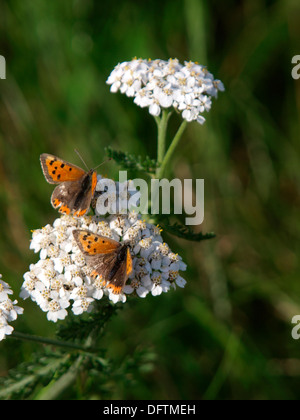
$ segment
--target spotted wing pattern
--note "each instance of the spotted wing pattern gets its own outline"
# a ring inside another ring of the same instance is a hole
[[[132,270],[132,260],[128,245],[120,243],[111,239],[93,233],[87,230],[74,230],[73,235],[80,249],[85,256],[87,264],[93,269],[91,276],[94,277],[98,276],[102,277],[104,283],[107,287],[112,289],[113,293],[120,294]]]

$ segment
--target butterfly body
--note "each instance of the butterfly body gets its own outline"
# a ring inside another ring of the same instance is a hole
[[[40,158],[42,169],[46,179],[51,184],[58,184],[54,190],[51,199],[52,206],[62,213],[67,214],[74,213],[74,215],[78,217],[82,216],[88,211],[97,183],[97,174],[95,170],[86,171],[77,166],[67,162],[53,155],[43,153]]]
[[[129,246],[126,242],[120,243],[112,239],[95,234],[87,230],[74,230],[73,235],[81,251],[84,255],[87,263],[93,270],[91,274],[92,277],[101,276],[105,285],[109,288],[111,288],[114,294],[119,294],[122,290],[132,270],[132,260]]]

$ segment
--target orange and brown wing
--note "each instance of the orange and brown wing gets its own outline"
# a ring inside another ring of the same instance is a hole
[[[119,263],[118,268],[114,276],[110,276],[110,278],[108,278],[106,283],[106,287],[112,290],[113,294],[120,294],[123,288],[126,283],[128,277],[126,271],[126,261],[122,261],[124,262]]]
[[[116,259],[114,263],[110,268],[110,270],[107,274],[105,278],[107,284],[107,288],[110,288],[114,294],[119,294],[122,290],[125,285],[129,275],[132,270],[132,260],[128,245],[123,244],[120,248]]]
[[[86,255],[90,256],[94,256],[98,254],[109,254],[115,252],[120,247],[120,243],[112,239],[95,234],[88,230],[74,230],[73,235],[81,251]]]
[[[88,210],[90,207],[91,201],[93,197],[97,183],[97,175],[95,171],[88,171],[90,172],[86,175],[90,177],[90,185],[86,190],[84,186],[83,185],[84,190],[79,194],[79,201],[74,203],[74,206],[76,210],[74,213],[75,218],[76,217],[80,217],[84,215]]]
[[[111,239],[95,234],[87,230],[74,230],[73,235],[80,249],[86,257],[86,262],[93,270],[91,274],[92,277],[101,276],[106,287],[110,288],[114,294],[120,294],[132,270],[132,258],[128,246]]]
[[[87,172],[77,166],[67,162],[51,154],[43,153],[40,157],[41,164],[43,172],[47,181],[51,184],[55,184],[60,183],[66,181],[74,181],[79,180]]]
[[[128,277],[131,273],[133,268],[133,264],[131,254],[128,246],[127,250],[127,254],[126,267],[126,273]]]

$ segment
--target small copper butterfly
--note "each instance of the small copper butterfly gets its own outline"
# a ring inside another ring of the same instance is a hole
[[[101,276],[106,287],[111,288],[114,294],[120,294],[132,270],[132,259],[128,243],[121,243],[109,238],[98,235],[88,230],[76,230],[73,231],[73,235],[79,248],[85,257],[87,265],[94,269],[91,273],[91,277]]]
[[[77,166],[63,160],[51,154],[43,153],[40,157],[41,166],[46,179],[51,184],[59,184],[54,190],[51,197],[51,203],[53,207],[63,214],[69,214],[74,212],[74,216],[79,217],[84,215],[89,210],[91,202],[97,183],[97,173],[93,169],[86,171]]]

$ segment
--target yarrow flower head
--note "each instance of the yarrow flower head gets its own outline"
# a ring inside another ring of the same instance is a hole
[[[85,216],[78,218],[66,215],[57,218],[52,225],[48,224],[43,228],[33,231],[30,248],[39,254],[40,260],[35,264],[31,264],[29,271],[25,273],[20,296],[25,299],[29,297],[47,314],[47,319],[54,322],[65,318],[68,314],[67,309],[71,307],[72,312],[76,315],[91,311],[95,300],[101,300],[105,294],[114,303],[126,301],[128,295],[133,295],[144,298],[149,294],[156,296],[175,288],[185,286],[185,281],[179,273],[186,270],[186,265],[178,254],[174,254],[163,240],[160,228],[144,221],[139,214],[132,212],[125,214],[115,214],[102,217],[98,215],[92,216]],[[129,245],[133,268],[125,286],[120,294],[115,294],[107,285],[100,275],[94,278],[92,274],[93,269],[88,265],[75,240],[73,234],[74,229],[84,229],[120,242],[126,241]]]
[[[106,83],[110,85],[110,90],[114,93],[119,91],[134,99],[134,103],[142,108],[147,107],[150,113],[154,116],[159,116],[162,108],[174,108],[179,111],[184,119],[188,121],[196,120],[198,123],[202,124],[206,121],[202,114],[206,111],[209,111],[212,103],[211,98],[217,97],[218,91],[224,91],[224,85],[220,80],[216,80],[212,74],[203,66],[191,61],[187,62],[185,61],[183,66],[177,59],[161,60],[148,60],[135,58],[131,61],[120,63],[115,67],[108,78]]]
[[[23,313],[23,308],[17,306],[17,300],[12,301],[8,296],[13,294],[13,293],[8,284],[2,280],[1,281],[2,276],[0,273],[0,341],[6,338],[6,335],[9,335],[13,332],[14,328],[9,325],[9,323],[16,320],[18,316]]]

